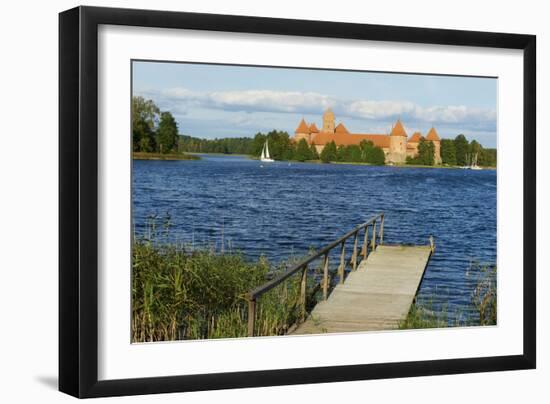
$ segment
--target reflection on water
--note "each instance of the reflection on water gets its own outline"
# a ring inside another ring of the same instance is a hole
[[[423,296],[432,296],[435,291],[447,301],[450,309],[467,310],[472,281],[467,274],[471,261],[494,263],[496,259],[496,170],[468,170],[431,169],[275,162],[262,165],[257,161],[235,156],[204,156],[201,161],[133,161],[133,216],[136,233],[144,231],[147,218],[152,215],[171,216],[171,237],[180,242],[221,249],[222,239],[225,249],[239,250],[252,259],[264,254],[272,263],[284,260],[293,255],[305,255],[311,247],[320,247],[334,240],[373,214],[384,211],[386,215],[384,238],[386,243],[408,243],[427,244],[429,235],[433,233],[436,243],[436,253],[431,260],[419,293]]]

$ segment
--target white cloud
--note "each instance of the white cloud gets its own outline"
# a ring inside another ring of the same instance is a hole
[[[354,101],[349,104],[348,109],[349,115],[359,118],[374,119],[372,120],[383,119],[400,118],[404,120],[411,120],[430,123],[444,123],[451,124],[455,123],[490,122],[496,122],[496,111],[489,109],[473,108],[461,105],[421,107],[411,102],[391,101]]]
[[[322,94],[311,92],[304,92],[261,90],[228,91],[212,92],[196,92],[183,88],[173,88],[159,91],[144,91],[143,95],[148,96],[164,104],[171,104],[178,109],[186,109],[190,106],[196,106],[226,110],[236,110],[248,112],[318,112],[328,107],[335,105],[336,101],[330,97]]]
[[[171,88],[159,91],[145,91],[140,94],[156,101],[161,108],[180,114],[186,114],[190,108],[195,107],[228,111],[259,112],[295,113],[320,115],[322,111],[328,107],[333,108],[338,118],[347,118],[364,119],[381,122],[391,122],[398,118],[410,124],[444,124],[452,126],[459,126],[463,128],[490,129],[494,130],[496,126],[496,111],[492,109],[474,108],[461,105],[431,106],[427,107],[421,106],[409,101],[342,100],[326,95],[314,92],[258,90],[200,92],[193,91],[185,88]]]

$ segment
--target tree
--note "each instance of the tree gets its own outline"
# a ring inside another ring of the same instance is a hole
[[[359,143],[359,148],[361,152],[361,161],[376,165],[385,165],[385,155],[383,151],[380,147],[374,146],[373,142],[368,140],[364,140]]]
[[[133,96],[132,99],[132,123],[133,125],[139,121],[144,121],[148,125],[151,130],[154,130],[155,126],[158,121],[160,111],[159,109],[152,100],[146,100],[140,96]]]
[[[442,139],[440,145],[440,151],[442,163],[446,165],[451,165],[453,166],[457,164],[456,159],[456,153],[455,144],[453,140],[449,139]]]
[[[407,157],[406,160],[407,164],[415,164],[426,165],[431,166],[435,164],[435,146],[432,141],[428,141],[423,137],[421,137],[418,146],[418,152],[417,156],[413,157]]]
[[[296,151],[297,147],[296,144],[292,143],[290,143],[288,147],[283,151],[282,159],[285,160],[295,160],[296,158]]]
[[[432,166],[435,162],[434,154],[435,152],[435,147],[432,141],[428,141],[421,137],[418,147],[418,155],[417,159],[419,164]]]
[[[140,96],[134,96],[132,99],[132,109],[131,107],[132,123],[133,151],[152,152],[154,151],[156,146],[154,136],[156,123],[160,112],[158,108],[152,100],[146,100]]]
[[[326,144],[322,151],[320,155],[320,158],[322,162],[327,163],[333,161],[337,161],[338,157],[337,149],[336,145],[334,141],[329,142],[331,143]]]
[[[264,146],[267,136],[259,131],[254,137],[251,148],[251,153],[253,156],[257,156],[259,157]]]
[[[154,133],[145,120],[140,119],[134,124],[133,129],[133,152],[155,152],[156,145]]]
[[[486,149],[482,148],[478,160],[478,165],[488,167],[496,167],[497,160],[497,156],[496,149]]]
[[[374,146],[376,147],[371,148],[371,149],[367,155],[367,162],[374,165],[384,165],[385,163],[385,154],[383,150],[379,147]]]
[[[319,153],[318,153],[316,148],[314,144],[312,144],[311,143],[310,148],[311,159],[316,160],[320,159],[319,158]]]
[[[269,144],[269,148],[271,157],[276,160],[281,160],[287,149],[290,148],[292,143],[289,136],[287,132],[283,131],[271,130],[273,131],[268,132],[267,137]]]
[[[364,161],[362,157],[363,156],[362,149],[357,145],[349,145],[345,146],[341,145],[337,147],[338,161],[347,162],[360,162]]]
[[[456,157],[456,164],[459,166],[466,166],[468,163],[468,159],[469,145],[467,138],[463,134],[459,134],[454,140]]]
[[[304,138],[301,138],[297,144],[296,149],[294,155],[294,159],[298,161],[302,161],[310,160],[312,159],[310,147],[309,146]]]
[[[158,148],[161,153],[169,153],[175,150],[178,140],[178,129],[177,124],[174,118],[170,112],[162,112],[161,115],[159,126],[158,125],[157,138]]]

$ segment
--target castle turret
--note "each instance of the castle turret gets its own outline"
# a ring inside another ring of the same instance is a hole
[[[335,119],[333,111],[329,108],[324,112],[323,117],[322,133],[323,132],[334,133],[335,127]]]
[[[310,143],[310,131],[309,127],[304,119],[302,117],[302,119],[295,131],[295,135],[294,138],[297,142],[298,141],[303,138],[304,139],[309,143]]]
[[[440,151],[440,138],[437,133],[434,127],[432,127],[429,131],[426,137],[426,140],[431,141],[434,145],[434,158],[435,164],[441,164],[442,162]]]
[[[396,124],[392,128],[390,135],[389,150],[388,157],[388,161],[395,163],[404,163],[406,160],[406,156],[407,134],[400,120],[397,120]]]

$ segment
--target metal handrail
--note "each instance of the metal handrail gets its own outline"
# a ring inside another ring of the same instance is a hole
[[[379,244],[383,244],[384,219],[384,214],[383,212],[370,218],[366,221],[331,243],[302,260],[286,271],[282,274],[249,292],[248,297],[248,335],[253,337],[254,331],[256,308],[256,303],[259,297],[280,284],[290,277],[301,271],[302,271],[301,293],[300,297],[302,305],[302,317],[305,318],[305,306],[306,292],[307,268],[309,264],[324,255],[323,297],[326,301],[328,294],[328,269],[329,255],[330,251],[341,244],[340,264],[338,268],[338,272],[340,277],[340,283],[344,282],[345,267],[351,263],[354,271],[357,266],[357,245],[359,232],[363,229],[365,230],[362,251],[363,258],[366,258],[368,254],[368,227],[372,225],[371,251],[376,248],[376,223],[380,220]],[[352,257],[346,265],[345,261],[345,243],[351,236],[355,236]]]

